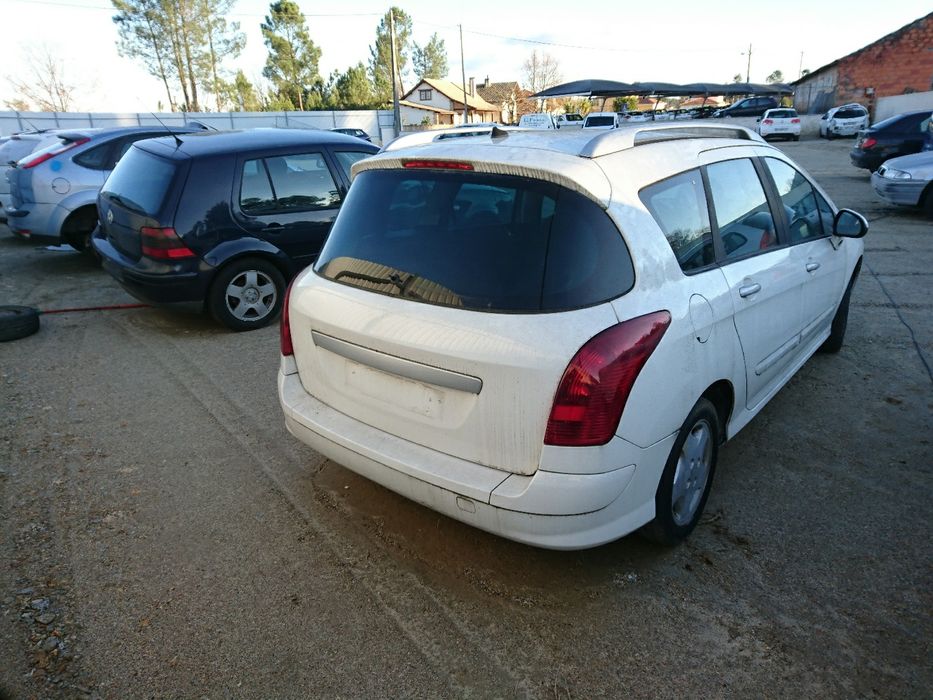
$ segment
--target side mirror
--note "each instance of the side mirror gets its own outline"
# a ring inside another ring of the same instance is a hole
[[[840,237],[859,238],[865,236],[869,228],[868,222],[863,215],[848,209],[841,209],[836,215],[834,219],[833,230],[833,234]]]

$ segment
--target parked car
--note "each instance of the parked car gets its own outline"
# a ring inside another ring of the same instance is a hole
[[[354,165],[354,186],[316,263],[293,281],[281,326],[280,401],[289,431],[323,455],[440,513],[511,539],[557,549],[589,548],[643,527],[657,540],[674,544],[696,526],[709,493],[721,443],[735,436],[817,350],[839,351],[844,339],[850,294],[862,257],[866,220],[850,210],[838,210],[818,185],[786,155],[746,128],[670,123],[550,137],[540,132],[504,131],[491,137],[397,149]]]
[[[166,133],[166,127],[145,126],[61,131],[52,143],[19,160],[7,174],[10,185],[10,204],[5,209],[9,229],[20,237],[45,243],[67,243],[78,250],[84,250],[97,223],[96,199],[98,191],[121,156],[137,141]],[[198,130],[191,127],[172,127],[171,132],[186,133]]]
[[[550,113],[530,113],[520,116],[518,127],[525,129],[554,129],[558,128],[554,118]]]
[[[8,172],[18,160],[56,140],[57,130],[49,129],[18,133],[4,139],[0,146],[0,223],[7,223],[4,207],[11,205],[9,181],[7,177]]]
[[[755,129],[766,141],[769,136],[789,138],[799,142],[801,130],[801,121],[795,109],[786,108],[778,108],[766,111],[758,121]]]
[[[773,97],[749,97],[741,100],[725,108],[715,111],[712,116],[716,118],[723,118],[753,116],[758,117],[762,116],[767,110],[779,107],[778,101]]]
[[[920,207],[928,218],[933,218],[933,150],[886,160],[871,177],[872,186],[878,195],[892,204],[916,207]]]
[[[586,117],[583,124],[583,130],[600,130],[615,129],[622,125],[622,116],[614,112],[591,112]]]
[[[584,116],[577,113],[568,113],[557,115],[556,120],[557,128],[566,128],[570,129],[577,128],[577,129],[582,128],[584,120]]]
[[[819,129],[820,137],[832,139],[838,136],[856,136],[860,130],[869,128],[869,116],[868,111],[863,105],[852,103],[830,109],[821,117]]]
[[[874,172],[888,159],[922,151],[925,136],[931,120],[930,110],[924,110],[895,115],[859,132],[856,143],[850,153],[850,159],[853,165]]]
[[[332,131],[358,138],[368,142],[372,142],[371,138],[364,130],[356,128],[335,128],[330,130]]]
[[[350,164],[378,152],[376,147],[357,138],[321,130],[258,129],[246,131],[201,133],[137,142],[120,161],[104,185],[97,200],[101,225],[92,242],[105,268],[131,295],[152,304],[185,303],[210,312],[221,323],[236,331],[260,328],[279,316],[287,280],[316,258],[348,189]]]

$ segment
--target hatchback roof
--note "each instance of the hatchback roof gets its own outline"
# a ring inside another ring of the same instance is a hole
[[[254,129],[231,131],[201,131],[179,135],[179,145],[173,137],[156,137],[143,144],[146,149],[164,156],[185,157],[197,157],[205,155],[220,154],[235,151],[239,152],[280,147],[326,144],[341,145],[349,145],[366,148],[372,145],[356,137],[321,129],[258,128]]]

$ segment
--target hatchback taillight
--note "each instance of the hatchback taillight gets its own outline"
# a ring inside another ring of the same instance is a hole
[[[290,294],[292,287],[290,283],[285,293],[280,320],[280,353],[284,356],[292,356],[294,353],[290,328],[290,319],[289,310]]]
[[[57,148],[44,149],[30,159],[21,162],[20,167],[24,169],[30,169],[50,159],[76,147],[82,145],[90,140],[87,136],[75,140],[63,143]]]
[[[860,148],[864,150],[871,148],[877,144],[877,140],[873,137],[868,137],[861,143]]]
[[[559,446],[592,446],[606,444],[614,435],[631,389],[641,370],[657,346],[672,320],[669,311],[658,311],[616,325],[602,332],[590,340],[577,352],[564,372],[553,402],[544,438],[545,444]]]
[[[798,124],[802,121],[798,118],[792,118],[791,121],[792,124]]]
[[[762,123],[766,125],[771,125],[774,123],[772,119],[764,119]]]
[[[156,259],[168,259],[172,260],[196,257],[195,253],[184,244],[173,228],[166,227],[162,228],[142,227],[140,231],[142,239],[141,251],[143,255]]]

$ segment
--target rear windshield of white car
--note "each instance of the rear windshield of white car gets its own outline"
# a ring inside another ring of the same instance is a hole
[[[585,127],[613,126],[615,122],[615,117],[611,116],[601,116],[599,117],[587,117],[587,118],[584,124]]]
[[[176,166],[170,161],[164,160],[148,153],[137,147],[131,147],[119,161],[103,186],[102,193],[108,196],[119,205],[138,213],[155,217],[159,212],[175,173]]]
[[[839,119],[845,119],[860,118],[866,116],[866,111],[859,109],[840,109],[835,113],[834,118]]]
[[[793,118],[798,116],[795,110],[791,109],[787,109],[785,110],[771,110],[768,115],[768,117],[773,118]]]
[[[425,303],[483,311],[526,313],[570,310],[604,302],[626,293],[634,284],[634,269],[622,235],[602,208],[583,195],[550,183],[527,178],[476,173],[405,169],[365,171],[357,176],[315,266],[316,273],[336,282]]]

